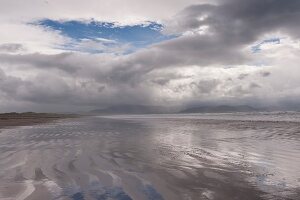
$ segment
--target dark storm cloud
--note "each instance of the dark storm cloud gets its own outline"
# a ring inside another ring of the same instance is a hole
[[[32,53],[34,54],[13,55],[9,54],[0,54],[0,62],[2,63],[6,63],[16,65],[21,65],[25,66],[27,65],[42,69],[50,70],[51,68],[54,69],[59,69],[66,72],[70,73],[74,73],[75,72],[81,67],[80,62],[76,62],[76,57],[72,57],[73,53],[64,53],[51,55],[36,53]]]
[[[162,57],[177,57],[174,55],[181,55],[176,60],[177,63],[188,64],[209,65],[218,64],[243,64],[248,58],[241,50],[247,46],[252,44],[265,34],[277,31],[281,31],[296,38],[300,37],[300,1],[296,0],[226,0],[220,1],[220,5],[194,5],[185,9],[172,20],[167,28],[169,31],[180,32],[192,31],[194,35],[184,37],[164,43],[160,47],[163,51]],[[196,34],[204,26],[208,27],[206,34]]]
[[[141,102],[150,103],[152,97],[151,94],[151,88],[147,89],[142,85],[139,87],[133,87],[125,84],[115,85],[110,82],[101,83],[94,81],[92,77],[88,79],[82,79],[88,81],[79,81],[83,78],[77,78],[63,74],[59,76],[55,71],[51,70],[39,72],[33,76],[21,78],[6,74],[0,67],[0,102],[12,100],[22,102],[30,102],[38,104],[67,105],[90,106],[105,106],[122,103],[141,104]]]
[[[251,49],[247,52],[242,51],[247,47],[255,42],[264,35],[276,31],[281,31],[296,38],[300,32],[298,28],[300,24],[300,1],[294,0],[289,0],[285,1],[279,0],[227,0],[218,5],[210,5],[208,4],[191,6],[185,9],[166,25],[168,31],[179,32],[185,33],[190,31],[194,34],[188,34],[172,40],[161,43],[150,48],[127,57],[121,64],[117,62],[118,68],[113,75],[119,79],[125,81],[136,79],[142,75],[151,71],[157,68],[191,65],[208,66],[220,66],[244,64],[250,61]],[[204,26],[208,27],[207,31],[202,34],[198,33],[199,29]]]
[[[230,39],[236,42],[247,43],[256,39],[260,34],[277,30],[287,31],[289,33],[299,37],[299,31],[300,1],[296,0],[226,0],[222,1],[221,0],[219,5],[194,5],[185,9],[178,15],[179,19],[172,28],[183,31],[197,28],[204,25],[210,26],[210,32],[214,33],[222,38]]]
[[[5,74],[0,68],[0,90],[2,94],[9,99],[29,101],[43,103],[55,102],[59,102],[59,98],[61,98],[60,101],[69,99],[70,94],[68,91],[67,85],[63,82],[63,80],[53,76],[47,75],[42,76],[38,76],[31,80],[23,80],[19,78]]]

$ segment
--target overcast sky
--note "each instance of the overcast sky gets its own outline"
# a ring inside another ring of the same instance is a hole
[[[164,105],[173,106],[238,104],[239,105],[300,107],[300,0],[151,0],[25,0],[0,0],[0,112],[21,111],[73,111],[117,105],[131,104],[136,105]]]

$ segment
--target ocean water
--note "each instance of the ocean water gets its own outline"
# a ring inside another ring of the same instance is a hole
[[[21,200],[62,199],[81,200],[85,199],[106,200],[144,200],[161,200],[236,199],[299,199],[300,195],[300,114],[296,112],[275,112],[273,113],[239,113],[205,114],[163,115],[137,115],[91,116],[74,119],[63,120],[53,123],[33,126],[2,129],[0,133],[0,200]]]

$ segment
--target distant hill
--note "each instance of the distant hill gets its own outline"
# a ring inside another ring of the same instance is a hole
[[[176,109],[173,107],[156,106],[140,105],[114,105],[116,106],[112,106],[105,108],[92,110],[88,112],[94,114],[155,114],[188,113],[216,113],[237,112],[246,112],[265,111],[267,111],[263,109],[258,109],[247,105],[231,106],[227,105],[213,106],[204,106],[192,107],[181,110]]]
[[[234,106],[225,105],[222,105],[218,106],[207,106],[193,107],[185,109],[179,112],[182,113],[214,113],[239,112],[251,112],[260,111],[260,109],[254,108],[250,106],[246,105]]]
[[[118,105],[114,106],[111,106],[107,108],[100,109],[96,109],[89,112],[91,113],[98,114],[156,114],[169,113],[171,112],[171,108],[169,108],[161,106],[155,106],[137,105]]]

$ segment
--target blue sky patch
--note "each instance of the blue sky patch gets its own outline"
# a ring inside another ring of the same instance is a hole
[[[49,28],[55,30],[60,31],[61,34],[68,37],[72,39],[72,42],[70,44],[66,44],[60,48],[67,50],[81,51],[85,52],[96,53],[102,53],[106,52],[115,53],[121,52],[126,53],[130,53],[136,51],[137,49],[144,48],[152,44],[171,39],[175,37],[174,35],[165,35],[162,33],[163,25],[154,22],[150,22],[143,24],[120,26],[115,23],[111,23],[94,21],[85,22],[79,21],[57,21],[48,19],[44,19],[34,24],[37,25]]]
[[[281,38],[269,38],[271,39],[266,39],[259,43],[251,47],[251,51],[254,53],[257,53],[261,51],[262,50],[261,47],[262,46],[265,44],[271,44],[269,43],[274,44],[280,44],[281,40]]]

